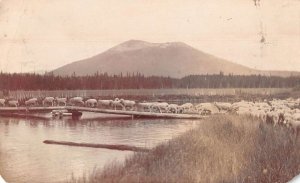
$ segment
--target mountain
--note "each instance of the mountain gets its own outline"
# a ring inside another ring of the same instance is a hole
[[[291,74],[296,75],[300,75],[300,72],[276,71],[261,71],[253,69],[210,55],[181,42],[159,43],[152,43],[136,40],[130,40],[116,46],[102,53],[89,58],[74,62],[61,67],[53,71],[53,75],[71,75],[75,72],[77,76],[88,75],[92,75],[98,72],[100,73],[117,74],[136,73],[138,72],[148,76],[154,75],[159,76],[167,76],[179,78],[189,75],[206,74],[217,74],[222,71],[225,75],[229,73],[243,75],[257,74],[270,75],[290,76]]]

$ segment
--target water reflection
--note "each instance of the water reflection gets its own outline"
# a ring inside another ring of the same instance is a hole
[[[66,180],[71,177],[72,173],[76,177],[92,171],[95,166],[99,168],[103,167],[106,163],[115,160],[122,161],[133,152],[90,148],[53,145],[42,144],[43,140],[55,140],[91,143],[114,144],[124,144],[150,148],[155,146],[160,143],[179,135],[188,129],[195,127],[200,121],[170,120],[163,120],[153,119],[149,120],[113,119],[88,119],[76,121],[69,119],[62,120],[56,119],[51,120],[29,119],[1,118],[0,121],[0,174],[9,182],[54,182]]]

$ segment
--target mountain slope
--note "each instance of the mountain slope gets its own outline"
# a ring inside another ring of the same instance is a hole
[[[130,40],[114,47],[104,52],[93,57],[68,64],[53,71],[53,74],[58,75],[71,75],[75,72],[78,75],[91,75],[97,72],[102,73],[106,72],[109,74],[117,74],[124,73],[122,74],[137,72],[144,74],[146,76],[154,75],[161,76],[168,76],[177,78],[193,74],[216,74],[222,72],[226,74],[230,73],[243,75],[258,74],[272,74],[272,72],[255,70],[244,66],[221,59],[195,49],[181,42],[163,43],[152,43],[135,40]],[[279,71],[274,75],[290,75],[291,72]]]

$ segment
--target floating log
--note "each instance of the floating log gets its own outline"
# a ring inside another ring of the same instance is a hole
[[[149,149],[140,147],[125,145],[116,145],[102,144],[84,143],[80,143],[64,141],[44,140],[43,143],[48,144],[66,145],[71,146],[87,147],[96,148],[102,148],[115,150],[126,151],[144,152],[148,152],[151,150]]]

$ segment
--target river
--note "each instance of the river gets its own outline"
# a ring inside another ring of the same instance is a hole
[[[44,144],[43,140],[53,140],[92,143],[111,144],[123,144],[149,148],[155,147],[155,146],[179,135],[190,129],[195,127],[199,124],[199,120],[150,119],[121,119],[89,118],[75,121],[69,118],[61,119],[28,119],[1,117],[0,120],[0,173],[5,180],[10,183],[21,183],[26,182],[37,183],[60,182],[69,180],[73,177],[81,177],[90,173],[96,169],[100,169],[107,164],[114,161],[123,162],[126,158],[134,153],[130,151],[123,151],[82,147],[76,147]],[[87,116],[92,114],[83,114]]]

